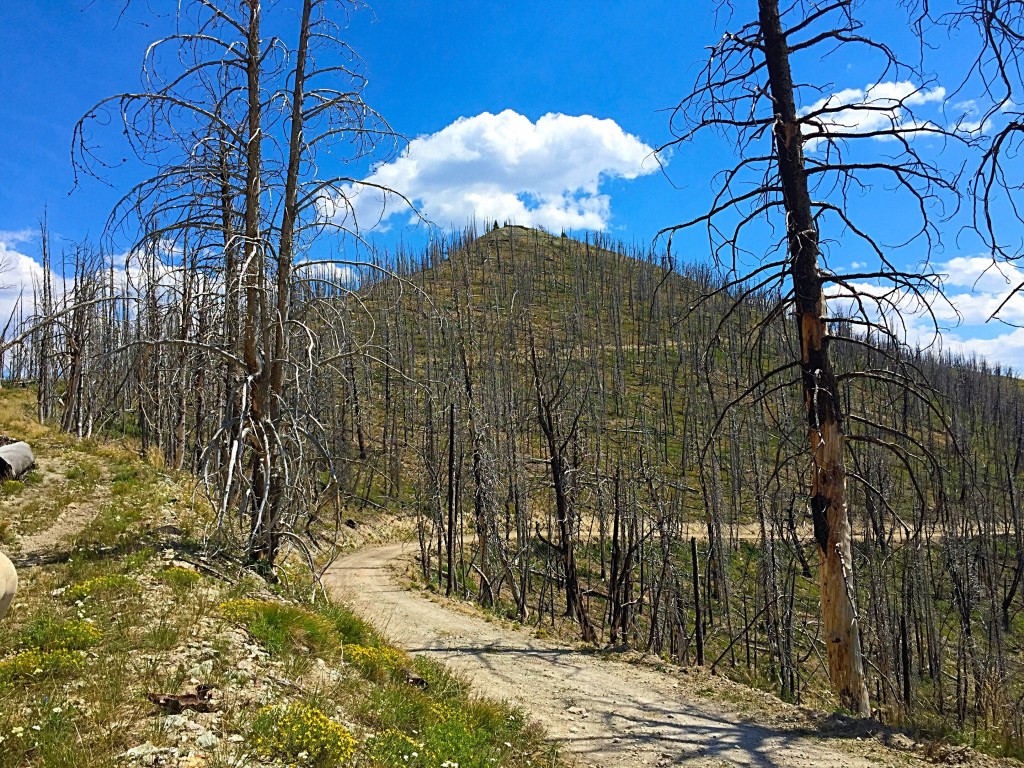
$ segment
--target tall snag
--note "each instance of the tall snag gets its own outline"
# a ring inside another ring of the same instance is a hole
[[[343,364],[355,343],[332,332],[334,319],[342,329],[350,281],[317,269],[346,262],[349,273],[361,263],[310,259],[314,241],[326,232],[359,234],[351,199],[357,189],[344,164],[372,152],[378,140],[394,136],[387,125],[361,99],[366,82],[359,59],[341,37],[343,19],[360,4],[343,0],[301,0],[297,9],[257,0],[189,0],[177,4],[178,31],[150,45],[143,63],[143,89],[103,99],[76,125],[73,154],[76,169],[95,175],[109,167],[97,153],[92,133],[109,122],[119,124],[138,160],[155,171],[121,198],[108,224],[108,236],[127,231],[129,254],[148,252],[161,261],[157,273],[207,275],[224,332],[199,338],[145,336],[136,343],[145,349],[175,345],[209,354],[221,365],[219,403],[208,405],[225,416],[213,435],[189,434],[218,510],[221,532],[240,532],[246,559],[269,576],[285,540],[309,557],[307,542],[316,541],[308,523],[337,480],[337,457],[330,452],[323,420],[311,415],[320,407],[310,395],[326,370]],[[183,413],[189,399],[184,396],[174,422],[181,442],[190,430]],[[318,302],[316,312],[305,311],[327,284],[337,300]]]
[[[852,584],[852,534],[846,496],[847,477],[843,453],[844,432],[838,386],[830,357],[825,292],[819,265],[818,233],[808,185],[803,150],[802,126],[798,118],[786,36],[782,29],[777,0],[759,0],[759,21],[763,35],[764,58],[775,111],[773,138],[786,219],[788,251],[792,278],[794,313],[800,347],[800,366],[812,458],[811,511],[820,560],[820,595],[824,634],[827,643],[830,679],[845,708],[866,715],[870,712]]]
[[[770,297],[743,350],[758,365],[760,377],[727,404],[705,442],[705,458],[732,409],[799,381],[808,436],[809,477],[799,482],[808,490],[810,513],[819,554],[820,605],[832,687],[843,707],[866,716],[869,704],[859,631],[845,451],[858,440],[892,452],[897,460],[907,464],[906,444],[917,445],[911,430],[900,434],[873,419],[873,413],[844,415],[840,381],[849,386],[864,379],[926,399],[919,372],[906,357],[900,314],[909,302],[926,311],[941,290],[926,258],[938,234],[931,218],[943,216],[942,201],[956,198],[955,180],[919,153],[911,139],[924,134],[945,141],[964,141],[964,136],[913,116],[911,107],[929,101],[928,81],[922,73],[898,60],[893,50],[864,31],[853,0],[826,2],[798,0],[781,11],[778,0],[757,0],[758,18],[727,34],[712,49],[694,87],[672,114],[673,139],[660,152],[707,133],[728,140],[737,162],[717,175],[715,196],[707,211],[665,231],[671,241],[680,231],[705,226],[713,259],[723,274],[721,286],[704,295],[702,302],[724,301],[727,308],[719,331],[750,295]],[[897,204],[899,197],[918,215],[896,223],[906,227],[897,237],[886,231],[886,239],[917,245],[922,263],[901,270],[892,264],[891,249],[881,244],[880,227],[860,226],[849,192],[881,182]],[[801,59],[807,72],[825,73],[828,58],[838,53],[878,63],[877,89],[868,87],[859,101],[840,85],[821,80],[794,82],[793,61]],[[767,327],[793,313],[794,358],[785,364],[765,353],[762,343]],[[875,349],[881,364],[876,368],[835,373],[832,343]],[[821,246],[821,228],[832,225],[845,241],[831,243],[832,254],[845,251],[845,262],[871,254],[879,266],[842,272],[829,265],[829,254]],[[713,367],[718,332],[710,334],[706,358]]]

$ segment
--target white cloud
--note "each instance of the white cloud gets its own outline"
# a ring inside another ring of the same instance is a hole
[[[954,122],[948,126],[948,130],[960,133],[972,134],[988,132],[992,126],[992,120],[987,118],[980,118],[981,111],[975,99],[968,99],[955,103],[953,106],[960,116]]]
[[[438,132],[412,140],[401,157],[374,170],[364,181],[393,190],[414,202],[424,217],[437,224],[463,226],[474,216],[480,223],[496,220],[552,229],[608,229],[611,214],[610,197],[599,190],[603,181],[612,178],[633,179],[659,170],[652,148],[610,119],[549,113],[534,122],[510,109],[497,114],[487,113],[461,118]],[[395,215],[410,214],[408,207],[392,195],[387,200],[375,189],[350,184],[341,190],[349,205],[336,198],[323,203],[324,214],[350,226],[355,221],[363,230],[382,225]]]
[[[312,282],[323,281],[327,282],[334,286],[344,288],[354,288],[358,286],[360,278],[358,270],[350,265],[327,261],[314,261],[303,259],[295,264],[296,272],[301,278]]]
[[[33,242],[37,240],[39,235],[39,229],[23,228],[18,230],[0,230],[0,241],[8,246],[11,246],[19,244]]]
[[[983,357],[990,362],[1012,367],[1018,375],[1024,374],[1024,328],[1011,327],[1024,324],[1024,295],[1009,293],[1024,282],[1024,270],[1012,264],[994,264],[991,258],[982,256],[963,256],[938,264],[936,270],[942,277],[944,297],[933,291],[927,291],[920,297],[888,287],[867,283],[856,283],[851,286],[864,296],[886,296],[899,306],[901,318],[889,311],[888,325],[909,344],[962,355]],[[831,292],[832,315],[850,314],[854,308],[845,290],[838,287]],[[870,318],[876,321],[883,319],[883,311],[868,303]],[[940,328],[938,337],[931,317],[924,307],[926,302]],[[998,318],[1012,325],[999,324],[989,319],[999,309]]]
[[[971,134],[980,133],[987,133],[991,128],[993,123],[990,119],[982,120],[961,119],[949,127],[949,130],[954,132]]]
[[[32,311],[33,283],[42,277],[42,266],[31,257],[22,252],[21,244],[29,242],[35,237],[26,230],[15,232],[0,232],[0,329],[6,324],[20,297],[25,316],[30,315]]]
[[[907,81],[892,81],[878,83],[861,88],[843,89],[800,110],[800,117],[812,116],[812,123],[805,125],[804,132],[811,135],[806,144],[811,151],[825,139],[820,134],[869,134],[881,131],[899,130],[904,136],[912,136],[916,129],[925,129],[933,123],[914,119],[909,109],[933,103],[942,104],[947,93],[944,87],[924,88]],[[879,140],[892,137],[879,136]]]
[[[950,333],[944,334],[944,348],[958,352],[967,357],[975,356],[986,359],[992,364],[999,363],[1005,368],[1010,367],[1019,378],[1024,372],[1024,328],[1015,328],[991,338],[965,337]]]
[[[0,231],[0,329],[5,325],[20,301],[22,317],[27,320],[36,314],[35,293],[42,286],[43,268],[37,257],[27,255],[25,251],[39,253],[39,232],[31,230]],[[109,274],[117,288],[128,293],[144,281],[148,273],[155,276],[161,301],[177,302],[181,291],[181,271],[172,265],[176,251],[169,241],[161,244],[159,257],[150,270],[144,269],[137,254],[122,253],[112,256],[113,269],[108,273],[109,263],[103,263],[101,279],[106,279]],[[61,268],[74,270],[58,254],[54,260],[54,272],[51,277],[51,285],[56,303],[73,301],[74,296],[72,280],[60,275]],[[203,277],[202,290],[214,287],[207,278]]]

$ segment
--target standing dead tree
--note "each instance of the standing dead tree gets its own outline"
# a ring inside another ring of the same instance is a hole
[[[130,254],[162,254],[162,270],[176,275],[182,302],[194,300],[197,289],[217,297],[219,322],[212,316],[150,325],[162,333],[137,339],[138,346],[188,348],[219,368],[221,421],[202,450],[204,469],[224,523],[236,515],[244,536],[248,561],[262,564],[268,575],[285,539],[302,548],[299,521],[319,492],[321,473],[334,477],[332,460],[310,414],[302,383],[312,377],[318,353],[333,354],[315,342],[319,334],[302,311],[296,264],[323,232],[334,229],[357,235],[359,227],[346,195],[353,181],[345,173],[345,164],[374,150],[380,140],[394,136],[386,124],[361,98],[366,81],[359,60],[341,36],[341,23],[358,4],[340,0],[302,0],[296,10],[254,0],[195,0],[179,5],[178,31],[150,45],[143,63],[143,89],[109,97],[98,104],[76,125],[73,152],[76,169],[96,176],[110,170],[96,137],[108,123],[120,127],[136,159],[153,172],[123,197],[110,218],[108,233],[130,233]],[[169,419],[174,434],[183,434],[183,413]],[[206,276],[198,284],[190,271]],[[183,366],[193,356],[179,354]]]
[[[931,122],[914,119],[911,108],[928,100],[925,77],[864,31],[852,0],[817,2],[799,0],[782,10],[777,0],[757,0],[757,18],[724,35],[711,51],[693,89],[676,108],[671,122],[675,137],[662,152],[703,134],[717,134],[731,142],[738,161],[718,176],[716,193],[709,210],[663,232],[670,240],[684,230],[704,226],[725,281],[716,294],[735,298],[727,317],[750,295],[771,295],[748,350],[754,356],[758,341],[775,320],[792,313],[791,360],[768,370],[724,407],[709,444],[731,408],[793,383],[802,389],[810,471],[808,497],[820,562],[820,600],[831,684],[842,705],[863,715],[869,712],[855,587],[846,449],[856,441],[887,446],[906,459],[901,437],[869,417],[845,412],[841,383],[863,379],[895,386],[912,382],[901,354],[901,311],[927,312],[940,289],[927,264],[927,252],[938,236],[934,221],[948,213],[942,202],[956,198],[954,178],[920,153],[914,141],[921,136],[958,141],[958,137]],[[916,268],[898,269],[883,241],[896,238],[861,225],[851,192],[886,183],[888,194],[905,199],[919,216],[899,238],[922,249],[926,256]],[[805,83],[796,76],[802,65],[820,72],[822,61],[839,52],[878,61],[877,85],[853,100],[834,95],[839,89],[826,82]],[[832,344],[866,345],[880,339],[888,350],[882,370],[835,371]],[[874,256],[876,269],[842,273],[830,267],[830,252]],[[830,226],[842,233],[847,243],[822,239]],[[887,139],[885,156],[870,150],[877,139]],[[907,387],[914,397],[925,397],[920,386]]]
[[[571,397],[589,388],[575,360],[557,361],[553,350],[539,357],[534,332],[530,329],[530,361],[536,396],[537,419],[543,435],[554,498],[555,522],[559,537],[557,543],[544,541],[558,552],[563,573],[566,607],[566,615],[579,621],[583,642],[595,642],[596,633],[584,602],[576,554],[579,519],[577,504],[579,489],[578,469],[571,455],[577,447],[581,422],[585,414],[583,404],[572,402]],[[539,522],[536,528],[541,539]]]

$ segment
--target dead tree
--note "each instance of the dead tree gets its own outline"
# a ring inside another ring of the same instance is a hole
[[[930,3],[923,0],[914,0],[910,5],[917,13],[918,31],[927,37],[927,22],[936,21],[937,31],[944,36],[950,28],[956,32],[968,31],[975,35],[975,54],[957,92],[975,104],[974,113],[960,118],[956,128],[973,135],[981,149],[975,165],[971,187],[973,227],[996,262],[1014,263],[1024,259],[1024,244],[1020,237],[1020,226],[1024,221],[1020,200],[1021,150],[1024,146],[1024,15],[1023,0],[969,0],[955,4]],[[1024,289],[1024,282],[1013,286],[991,317],[997,319],[1009,300]]]
[[[544,438],[555,504],[555,520],[559,537],[558,542],[546,542],[559,553],[563,572],[566,606],[565,615],[579,620],[583,642],[596,641],[596,633],[583,598],[576,558],[578,511],[576,507],[578,472],[571,459],[570,450],[577,438],[584,410],[581,405],[572,401],[571,397],[581,384],[575,374],[573,362],[550,359],[542,361],[538,356],[534,334],[530,332],[530,359],[536,396],[536,416]]]
[[[340,0],[302,0],[297,11],[258,1],[197,0],[179,5],[178,32],[151,44],[143,63],[143,89],[109,97],[92,108],[76,126],[73,151],[76,169],[99,176],[111,171],[96,137],[108,123],[119,126],[136,157],[154,170],[152,176],[135,185],[116,207],[107,226],[110,237],[127,234],[130,252],[143,251],[147,243],[168,255],[170,268],[186,267],[211,276],[211,286],[223,293],[224,338],[184,342],[179,336],[139,339],[139,344],[178,347],[191,342],[224,367],[223,423],[204,452],[206,474],[223,523],[237,517],[248,559],[270,573],[284,540],[302,547],[299,521],[318,485],[317,472],[332,459],[302,424],[307,403],[301,388],[317,363],[311,357],[317,332],[296,311],[296,263],[325,230],[358,234],[343,162],[364,156],[392,134],[388,126],[361,98],[365,82],[359,59],[340,37],[340,19],[357,5]],[[329,148],[337,175],[320,175],[319,153]],[[188,244],[191,266],[178,263],[174,254]]]
[[[919,211],[919,219],[911,223],[905,240],[929,246],[938,235],[933,220],[943,199],[956,197],[953,178],[920,155],[911,142],[917,133],[954,141],[958,137],[932,123],[912,120],[910,109],[927,84],[922,73],[902,63],[891,49],[864,32],[851,0],[824,2],[797,1],[781,12],[778,0],[757,0],[758,18],[725,35],[714,47],[694,87],[676,109],[671,123],[676,138],[662,149],[681,145],[698,135],[717,133],[732,142],[738,162],[719,176],[717,192],[709,210],[663,232],[670,240],[684,230],[705,225],[714,256],[726,279],[716,295],[734,298],[725,315],[734,313],[750,296],[774,294],[752,336],[755,341],[774,320],[793,314],[793,359],[775,364],[722,409],[719,426],[731,408],[791,383],[801,386],[810,460],[809,501],[820,561],[820,600],[832,687],[844,707],[865,715],[869,712],[856,599],[845,451],[855,440],[881,443],[872,420],[844,412],[839,381],[866,374],[899,385],[901,373],[834,370],[832,343],[864,344],[871,333],[901,343],[899,314],[909,298],[924,306],[938,286],[926,263],[918,270],[899,270],[879,240],[858,223],[848,192],[879,180],[887,181]],[[859,103],[845,103],[828,95],[831,84],[801,85],[793,70],[832,54],[858,55],[876,58],[881,82],[888,78],[918,83],[906,93],[866,93]],[[831,225],[876,256],[877,268],[839,275],[830,268],[821,233]],[[879,138],[890,139],[897,152],[873,153],[864,145]],[[780,241],[770,229],[774,222],[785,235]],[[747,252],[765,256],[746,261]]]

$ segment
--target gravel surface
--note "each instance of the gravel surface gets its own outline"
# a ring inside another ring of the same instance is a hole
[[[799,709],[775,700],[774,712],[751,718],[721,703],[699,698],[686,689],[696,687],[680,675],[615,660],[539,639],[526,630],[507,627],[451,605],[426,599],[421,593],[401,587],[393,567],[417,552],[413,544],[393,544],[360,550],[337,561],[327,572],[324,584],[398,644],[415,653],[436,657],[467,676],[479,694],[514,701],[545,726],[550,736],[583,765],[607,767],[656,765],[719,766],[753,766],[759,768],[860,768],[922,764],[909,753],[891,749],[872,737],[822,737],[814,733]]]

